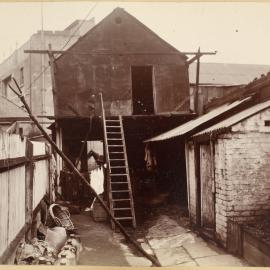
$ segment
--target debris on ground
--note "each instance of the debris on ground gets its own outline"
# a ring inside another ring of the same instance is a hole
[[[182,234],[187,231],[187,230],[182,227],[180,227],[176,221],[172,219],[165,215],[161,215],[157,220],[155,225],[150,228],[146,236],[148,238],[164,238],[172,236],[178,236]]]
[[[134,233],[134,237],[138,239],[143,238],[141,239],[145,238],[148,233],[149,233],[148,230],[153,227],[158,226],[157,224],[159,224],[158,219],[163,216],[170,218],[171,226],[173,226],[177,224],[184,228],[189,229],[189,220],[188,213],[186,209],[186,207],[182,207],[176,204],[166,204],[168,205],[164,205],[157,208],[150,208],[146,210],[144,214],[145,218],[145,219],[142,225],[139,225]],[[154,233],[155,228],[151,229]],[[168,230],[166,229],[166,231],[170,231]]]
[[[15,264],[22,265],[35,265],[39,264],[54,265],[76,265],[82,248],[78,236],[71,233],[74,229],[74,226],[70,218],[70,215],[67,209],[58,204],[52,204],[49,208],[46,224],[41,223],[37,231],[38,238],[34,238],[29,241],[20,244],[16,251]]]
[[[113,232],[107,224],[101,222],[97,224],[93,218],[93,210],[90,213],[82,211],[83,214],[72,216],[72,219],[81,237],[70,232],[65,226],[61,227],[56,224],[52,217],[50,226],[41,224],[38,229],[39,233],[38,238],[34,238],[30,241],[26,243],[22,243],[17,250],[16,259],[16,264],[20,264],[31,265],[35,264],[58,265],[74,265],[125,266],[150,267],[153,266],[151,262],[140,254],[127,240],[122,234]],[[163,206],[158,209],[151,209],[151,213],[145,221],[143,225],[138,226],[133,235],[142,248],[149,254],[155,257],[159,261],[162,266],[248,266],[241,260],[231,255],[225,253],[225,251],[205,242],[202,238],[198,237],[195,233],[190,231],[188,224],[188,218],[186,214],[185,209],[174,205]],[[60,205],[61,210],[68,211]],[[106,252],[106,258],[103,257]]]
[[[64,245],[67,240],[67,236],[65,228],[61,227],[55,227],[51,228],[48,228],[47,233],[45,240],[46,242],[47,240],[48,244],[56,250],[59,251]]]

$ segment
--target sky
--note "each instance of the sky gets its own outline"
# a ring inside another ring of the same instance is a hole
[[[89,12],[93,8],[88,18],[95,17],[96,24],[117,7],[123,8],[180,51],[195,51],[200,47],[202,51],[218,51],[216,56],[204,56],[201,60],[206,62],[250,64],[261,64],[270,65],[270,2],[244,3],[221,2],[217,3],[213,2],[204,3],[194,2],[128,2],[89,2],[70,1],[66,2],[25,2],[16,3],[0,2],[0,58],[1,62],[7,57],[18,47],[28,40],[31,35],[41,29],[41,8],[43,4],[43,20],[44,30],[62,30],[77,19],[84,19]]]

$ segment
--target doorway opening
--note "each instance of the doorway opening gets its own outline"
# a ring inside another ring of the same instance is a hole
[[[154,112],[153,88],[153,70],[152,66],[133,66],[131,67],[132,87],[133,110],[133,115],[153,114]]]

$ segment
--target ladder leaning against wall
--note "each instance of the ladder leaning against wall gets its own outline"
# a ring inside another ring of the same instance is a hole
[[[112,214],[122,225],[126,227],[131,226],[135,229],[136,223],[132,190],[127,156],[122,117],[123,116],[106,116],[105,113],[102,93],[100,93],[102,116],[102,121],[104,133],[104,140],[105,152],[107,167],[107,188],[109,207]],[[115,229],[114,223],[112,222],[113,229]]]

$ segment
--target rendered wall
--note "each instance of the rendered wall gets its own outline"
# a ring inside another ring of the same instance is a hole
[[[56,113],[57,117],[66,117],[87,116],[89,115],[91,103],[95,102],[98,109],[99,100],[98,95],[102,91],[107,114],[115,115],[117,114],[128,115],[132,115],[132,93],[131,66],[153,66],[153,84],[155,113],[172,112],[189,94],[187,67],[185,63],[185,58],[172,47],[158,37],[133,17],[121,9],[116,9],[100,23],[97,25],[74,45],[69,50],[69,52],[60,57],[56,62],[56,79],[57,89],[55,98]],[[189,109],[188,101],[181,110],[187,112]],[[91,100],[94,93],[96,100]],[[119,17],[121,22],[117,23]]]

